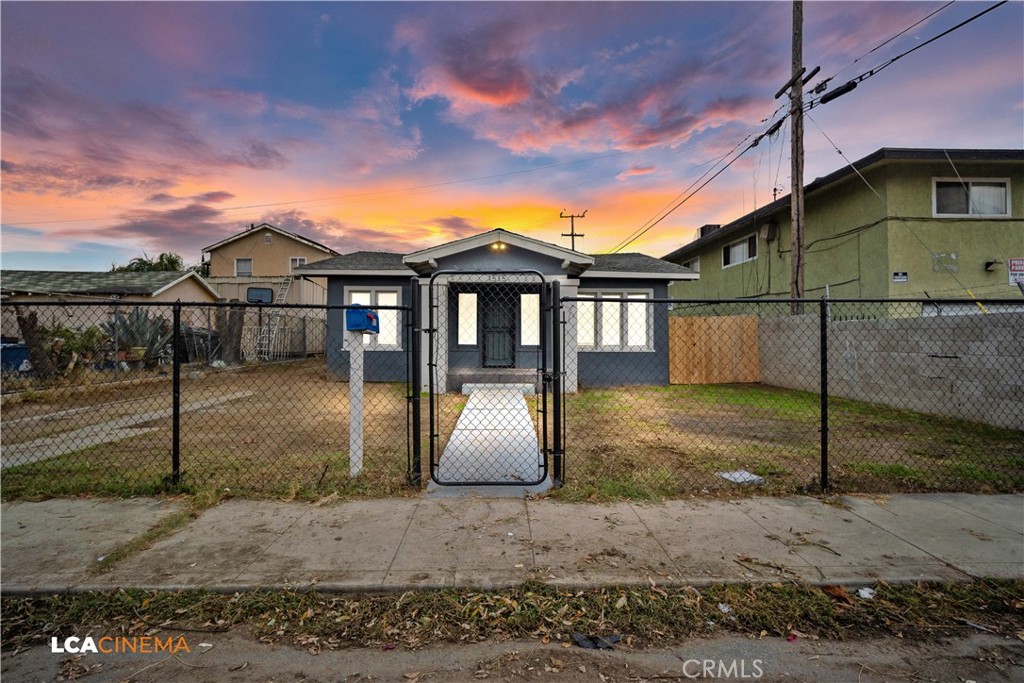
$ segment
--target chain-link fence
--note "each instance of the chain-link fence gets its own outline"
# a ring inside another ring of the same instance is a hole
[[[652,300],[647,293],[554,297],[539,277],[476,274],[435,281],[421,322],[414,293],[408,307],[379,305],[379,335],[345,337],[345,307],[224,304],[6,303],[2,310],[3,350],[2,476],[4,497],[90,493],[130,494],[207,487],[250,495],[396,494],[421,476],[449,483],[531,483],[547,474],[571,496],[627,497],[809,491],[1024,491],[1024,305],[1014,301],[720,301]],[[351,381],[356,340],[362,344],[365,385],[357,394]],[[490,404],[473,406],[466,385],[499,393]],[[418,415],[421,390],[430,390],[430,412],[423,415],[423,473]],[[517,453],[529,455],[530,473],[507,470]],[[421,332],[430,345],[418,353]]]
[[[824,485],[835,491],[1024,490],[1024,304],[1004,302],[878,301],[721,301],[653,300],[619,295],[564,298],[561,318],[566,392],[563,398],[565,417],[566,483],[580,494],[647,495],[712,494],[744,488],[773,492],[820,491]]]
[[[4,339],[18,341],[3,348],[3,494],[9,496],[102,493],[125,494],[208,487],[242,493],[286,495],[318,495],[333,491],[399,492],[411,467],[409,403],[412,395],[409,356],[412,322],[407,307],[380,307],[381,337],[392,339],[398,352],[389,354],[387,376],[366,384],[362,398],[362,467],[354,478],[350,459],[349,351],[345,349],[344,307],[225,304],[144,304],[112,302],[103,304],[7,303],[2,310]],[[368,338],[368,357],[376,348],[376,338]]]
[[[550,312],[545,310],[547,287],[541,273],[521,272],[473,272],[439,272],[430,279],[429,290],[428,344],[430,376],[430,471],[433,481],[441,485],[492,484],[540,485],[547,478],[547,386],[543,380],[548,361]]]

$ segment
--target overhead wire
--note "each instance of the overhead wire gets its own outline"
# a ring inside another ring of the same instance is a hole
[[[806,117],[813,124],[835,150],[847,163],[854,172],[888,210],[888,203],[863,175],[860,171],[810,115],[806,113]],[[892,215],[922,247],[929,252],[935,262],[939,261],[938,254],[912,229],[907,221],[896,213]],[[957,278],[954,272],[946,267],[941,270],[947,273],[957,284],[964,291],[974,299],[973,291]],[[982,305],[977,303],[983,312],[987,312]]]
[[[661,211],[621,242],[611,249],[608,253],[617,253],[656,226],[739,159],[747,151],[757,145],[761,138],[775,134],[791,114],[787,114],[782,120],[777,121],[727,164],[709,179],[690,191],[705,175],[702,175],[675,199],[687,195],[667,209]],[[902,58],[973,22],[1010,1],[1002,0],[995,4],[929,39],[893,57],[879,65],[859,75],[839,88],[852,90],[859,83],[875,75]],[[837,89],[832,92],[831,98],[828,92],[817,98],[812,98],[802,106],[805,113],[843,93]],[[925,21],[950,5],[951,1],[868,52],[870,54]],[[732,149],[737,149],[750,135],[749,135]],[[776,113],[786,107],[785,103],[777,109]]]
[[[1008,3],[1010,0],[1002,0],[995,4],[923,42],[889,59],[875,67],[862,73],[838,88],[824,93],[818,97],[810,99],[804,106],[804,111],[806,112],[833,99],[838,95],[853,89],[860,83],[876,75],[904,57],[930,44],[979,19],[990,12]]]
[[[950,0],[950,1],[931,12],[913,24],[905,28],[863,54],[856,58],[844,67],[836,72],[831,76],[820,81],[815,87],[816,89],[828,83],[842,73],[854,66],[862,60],[905,34],[954,4],[957,0]]]
[[[721,157],[715,165],[733,154],[748,140],[754,138],[750,143],[710,177],[701,182],[714,168],[713,166],[700,176],[653,217],[606,253],[617,253],[655,227],[742,157],[746,152],[755,147],[766,137],[771,138],[781,127],[788,115],[775,121],[762,132],[755,137],[753,131],[736,144],[731,150]],[[774,115],[787,108],[785,104],[777,108],[771,116],[762,119],[762,123],[771,119]]]

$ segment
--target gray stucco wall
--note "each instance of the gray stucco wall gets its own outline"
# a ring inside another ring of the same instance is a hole
[[[587,388],[634,385],[667,385],[669,381],[669,358],[668,353],[669,337],[668,304],[648,304],[653,321],[652,330],[653,352],[623,352],[579,351],[578,356],[579,384],[581,388]],[[581,281],[580,289],[628,289],[633,288],[652,289],[654,298],[667,298],[667,282],[652,280],[586,279]]]
[[[510,305],[510,309],[513,313],[515,346],[514,367],[521,369],[537,369],[540,365],[540,345],[524,346],[521,342],[521,312],[518,296],[523,293],[541,293],[541,283],[538,277],[533,284],[511,284],[481,285],[478,291],[480,296],[484,296],[484,290],[489,287],[495,291],[495,296]],[[449,291],[448,312],[448,336],[447,345],[450,370],[456,370],[482,367],[484,314],[482,310],[478,312],[477,323],[477,345],[458,345],[458,302],[457,291]],[[478,306],[486,306],[486,297]],[[468,289],[477,290],[476,286]]]
[[[1024,313],[995,313],[957,316],[837,321],[829,323],[829,394],[904,409],[1024,430]],[[819,391],[820,357],[818,338],[819,321],[815,315],[792,318],[762,319],[760,326],[761,383],[811,391]]]
[[[405,381],[407,377],[408,352],[407,352],[408,340],[405,335],[405,320],[403,311],[402,341],[403,351],[366,351],[364,358],[364,376],[366,381],[386,382],[391,381]],[[328,310],[327,317],[327,343],[326,356],[328,373],[336,379],[347,380],[349,371],[349,352],[344,350],[344,310]],[[390,277],[371,277],[361,278],[332,276],[328,278],[328,305],[345,305],[344,287],[401,287],[400,305],[408,305],[410,300],[410,278]]]

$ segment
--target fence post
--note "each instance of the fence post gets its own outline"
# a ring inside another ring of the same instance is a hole
[[[363,422],[364,345],[362,332],[351,332],[345,331],[345,347],[349,352],[349,451],[350,477],[355,478],[361,474],[363,467]]]
[[[180,481],[180,370],[181,363],[179,350],[180,340],[181,312],[181,303],[180,299],[173,304],[172,359],[172,475],[171,480],[173,485],[177,486]]]
[[[562,418],[562,350],[560,314],[561,310],[560,291],[560,283],[555,279],[552,283],[551,297],[552,343],[552,375],[553,439],[554,443],[553,460],[553,485],[557,488],[562,486],[564,477]]]
[[[821,443],[820,447],[821,463],[821,487],[823,492],[827,492],[829,488],[828,474],[829,470],[828,458],[829,438],[828,363],[828,300],[824,298],[819,302],[820,340],[820,395]]]
[[[421,461],[421,347],[422,321],[420,295],[420,285],[417,277],[412,277],[410,285],[410,314],[411,318],[410,335],[410,351],[411,357],[409,361],[411,377],[410,388],[411,393],[412,431],[412,462],[409,482],[418,487],[422,484]]]

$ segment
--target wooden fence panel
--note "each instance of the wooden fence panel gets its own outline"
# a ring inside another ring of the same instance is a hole
[[[754,316],[720,316],[716,317],[670,317],[669,342],[670,384],[706,384],[759,382],[758,318]]]

